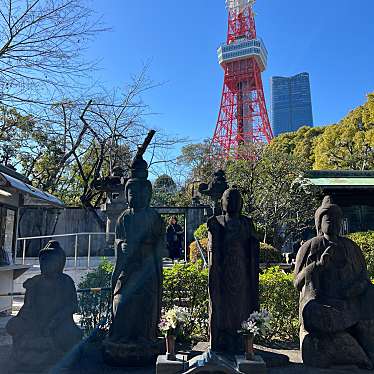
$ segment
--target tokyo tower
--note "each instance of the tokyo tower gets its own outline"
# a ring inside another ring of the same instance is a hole
[[[240,151],[246,145],[259,142],[268,143],[273,137],[265,102],[261,73],[266,69],[267,61],[267,51],[262,40],[257,38],[253,8],[254,0],[225,0],[228,11],[228,29],[226,43],[218,47],[218,60],[224,71],[224,82],[218,120],[212,141],[211,148],[213,158],[248,158]]]

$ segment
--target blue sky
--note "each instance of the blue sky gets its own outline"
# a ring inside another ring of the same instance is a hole
[[[216,48],[225,40],[227,27],[227,13],[224,0],[193,0],[187,1],[165,0],[161,1],[151,0],[92,0],[92,6],[113,30],[99,36],[87,52],[89,58],[99,58],[101,69],[97,74],[100,80],[108,87],[124,85],[132,75],[140,71],[144,63],[150,61],[149,75],[152,80],[165,83],[144,95],[144,99],[151,107],[152,111],[158,114],[147,119],[147,126],[165,129],[169,133],[187,136],[194,142],[213,135],[218,112],[223,80],[223,71],[217,63]],[[324,125],[336,122],[355,107],[363,103],[367,93],[374,91],[374,0],[359,0],[355,2],[348,0],[257,0],[255,8],[258,35],[263,39],[268,50],[268,69],[262,74],[268,108],[270,110],[270,77],[274,75],[291,75],[306,71],[310,73],[311,80],[313,111],[315,125]]]

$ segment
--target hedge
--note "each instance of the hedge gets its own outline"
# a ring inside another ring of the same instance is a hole
[[[164,269],[163,300],[163,308],[168,309],[177,304],[188,309],[190,317],[181,335],[182,340],[206,341],[208,337],[208,269],[203,269],[200,261],[196,263],[185,264],[176,264],[171,268]],[[293,276],[285,273],[276,266],[263,272],[260,276],[260,297],[261,307],[267,309],[273,314],[272,331],[265,339],[269,340],[297,340],[298,334],[298,293],[293,287]],[[110,293],[105,293],[101,297],[97,294],[82,294],[79,298],[79,308],[82,315],[82,326],[87,334],[103,320],[110,320]],[[79,287],[106,287],[110,284],[111,270],[112,266],[105,261],[98,269],[89,273],[84,281],[80,283]]]
[[[283,263],[283,258],[281,252],[272,246],[266,243],[260,242],[260,263],[270,264],[279,263]],[[191,262],[195,262],[201,258],[200,252],[195,241],[190,244],[189,249],[189,258]],[[202,251],[207,260],[207,254],[208,238],[203,238],[199,240]]]
[[[271,330],[269,334],[266,338],[269,340],[294,341],[298,341],[299,329],[298,309],[299,299],[299,293],[295,288],[293,284],[294,277],[293,274],[287,274],[278,267],[272,267],[265,270],[260,276],[259,284],[260,286],[260,300],[261,308],[267,309],[272,315]]]
[[[175,305],[181,305],[187,308],[190,314],[190,318],[181,337],[185,339],[191,337],[196,340],[207,340],[208,312],[208,270],[201,267],[201,262],[186,264],[175,264],[172,268],[164,269],[164,281],[163,304],[164,308],[169,308]],[[273,316],[271,333],[267,336],[265,340],[297,341],[299,328],[298,313],[298,292],[293,286],[293,275],[284,273],[279,267],[272,267],[260,273],[260,297],[261,307],[270,311]],[[78,299],[82,326],[87,334],[103,320],[109,320],[111,315],[110,292],[101,294],[80,294]],[[105,259],[97,269],[89,273],[79,285],[80,288],[99,287],[106,287],[110,285],[111,274],[113,266]],[[370,276],[374,279],[374,231],[346,235],[358,244],[362,250],[367,262]],[[274,248],[270,246],[262,244],[260,257],[264,260],[273,258]],[[202,246],[206,249],[207,239],[200,238]]]
[[[374,278],[374,231],[369,231],[367,232],[359,232],[348,234],[347,237],[354,241],[361,249],[366,260],[368,271],[371,278]]]
[[[111,295],[109,290],[96,293],[80,293],[78,296],[78,305],[79,313],[81,316],[81,326],[85,332],[85,334],[88,334],[103,321],[109,323],[111,316]],[[97,269],[89,272],[78,285],[78,288],[92,288],[111,287],[111,276],[113,269],[113,265],[108,260],[104,258]]]
[[[260,242],[260,263],[266,263],[264,264],[275,263],[281,263],[283,262],[283,258],[281,252],[277,249],[271,245],[266,243]]]
[[[194,263],[190,263],[186,265],[182,264],[176,264],[171,268],[164,269],[163,292],[163,308],[170,309],[175,305],[180,306],[185,308],[189,315],[188,320],[181,333],[181,338],[186,341],[191,340],[206,340],[208,337],[208,269],[203,269],[201,261]]]
[[[190,261],[194,263],[200,259],[201,259],[201,255],[199,250],[195,241],[189,245],[189,257]],[[203,239],[199,239],[199,241],[201,248],[206,260],[207,260],[207,254],[208,238],[201,238]]]
[[[200,239],[208,238],[208,231],[207,224],[205,223],[203,224],[202,224],[195,230],[194,235],[197,239],[202,240]]]

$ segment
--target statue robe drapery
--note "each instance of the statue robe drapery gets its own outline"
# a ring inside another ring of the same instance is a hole
[[[208,247],[209,257],[210,336],[211,350],[219,352],[238,352],[243,349],[241,338],[238,333],[242,322],[248,318],[251,313],[259,308],[259,243],[255,235],[254,227],[250,218],[243,216],[237,218],[227,219],[223,216],[213,217],[208,220],[209,243]]]
[[[109,335],[111,341],[120,342],[132,342],[141,340],[154,341],[157,336],[157,326],[160,318],[162,281],[162,258],[165,254],[164,226],[162,219],[158,213],[149,207],[139,212],[134,213],[131,209],[125,211],[118,220],[116,228],[117,254],[118,260],[112,277],[113,299],[113,318]]]

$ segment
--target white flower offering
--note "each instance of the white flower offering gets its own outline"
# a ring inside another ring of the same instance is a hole
[[[267,310],[263,309],[260,312],[256,311],[251,314],[248,319],[242,322],[241,329],[237,332],[244,335],[248,335],[250,334],[254,336],[259,335],[265,335],[270,329],[271,314]]]
[[[174,308],[166,311],[163,314],[160,321],[159,326],[160,331],[165,335],[176,334],[178,329],[185,323],[187,323],[188,315],[184,309],[180,307],[175,306]]]

